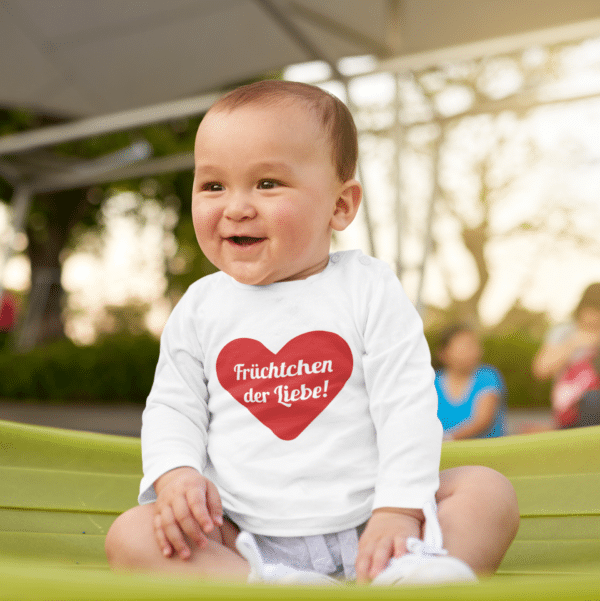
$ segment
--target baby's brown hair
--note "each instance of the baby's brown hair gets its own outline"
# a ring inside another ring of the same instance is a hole
[[[358,144],[356,127],[352,116],[346,105],[333,95],[315,86],[298,82],[275,80],[264,80],[234,89],[215,102],[209,111],[230,111],[248,104],[268,105],[291,100],[301,100],[316,117],[325,132],[329,135],[332,152],[332,159],[336,170],[336,174],[341,182],[346,182],[354,176],[358,157]]]

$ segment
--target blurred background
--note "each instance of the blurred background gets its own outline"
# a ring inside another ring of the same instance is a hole
[[[193,138],[203,113],[218,95],[239,84],[263,78],[294,79],[319,85],[342,98],[351,108],[360,131],[360,175],[366,198],[355,224],[335,238],[335,249],[359,248],[390,263],[421,313],[432,347],[443,327],[457,321],[470,323],[481,335],[485,361],[497,366],[506,381],[513,432],[548,423],[549,384],[533,380],[529,366],[549,327],[569,319],[586,285],[600,280],[600,6],[596,0],[296,0],[183,0],[159,1],[3,0],[0,5],[0,277],[3,292],[0,321],[0,418],[135,435],[139,430],[139,416],[152,382],[160,333],[168,315],[189,284],[214,270],[196,245],[190,214]]]

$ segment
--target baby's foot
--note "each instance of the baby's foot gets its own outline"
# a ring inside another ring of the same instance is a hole
[[[423,541],[410,537],[407,541],[408,553],[401,557],[392,559],[388,565],[371,583],[375,586],[382,586],[420,584],[439,584],[457,582],[472,582],[477,581],[477,577],[469,566],[460,560],[450,556],[442,549],[428,549]]]
[[[459,559],[449,556],[443,546],[443,540],[441,528],[437,516],[437,505],[433,502],[429,502],[423,507],[423,511],[425,519],[424,540],[412,538],[407,539],[407,554],[391,560],[386,568],[372,581],[372,585],[379,586],[410,584],[438,584],[456,582],[472,582],[477,581],[476,575],[468,565]]]

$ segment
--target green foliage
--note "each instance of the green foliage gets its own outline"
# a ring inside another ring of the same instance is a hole
[[[512,408],[550,408],[550,382],[541,383],[534,378],[531,371],[531,365],[535,354],[541,343],[517,333],[505,336],[482,336],[482,343],[484,353],[482,361],[495,367],[499,370],[505,381],[508,393],[508,406]],[[437,333],[427,333],[427,338],[434,357],[438,347]]]
[[[62,340],[33,350],[25,354],[15,354],[6,350],[0,353],[0,398],[21,399],[26,400],[106,402],[123,401],[144,403],[151,388],[159,352],[159,341],[147,335],[135,336],[124,334],[117,334],[102,338],[94,346],[80,347],[67,340]],[[532,377],[530,367],[539,343],[516,334],[504,337],[487,337],[483,339],[484,355],[483,361],[495,366],[502,373],[507,386],[509,407],[530,408],[549,408],[549,383],[540,384]],[[433,353],[436,348],[436,334],[427,334]]]
[[[550,408],[550,382],[541,383],[532,376],[531,367],[533,358],[541,343],[513,334],[512,335],[498,338],[492,337],[485,338],[483,342],[484,354],[483,361],[496,367],[504,377],[508,392],[508,401],[509,407],[529,408]]]
[[[149,336],[130,336],[121,334],[103,338],[94,346],[80,347],[65,339],[33,350],[24,354],[16,354],[6,351],[0,352],[0,398],[45,400],[50,401],[93,401],[104,402],[123,401],[144,403],[152,384],[159,351],[159,341]]]
[[[178,242],[178,249],[175,256],[168,265],[167,274],[169,281],[169,289],[180,297],[192,283],[204,276],[213,273],[217,270],[204,255],[197,242],[190,212],[181,216],[174,233]]]

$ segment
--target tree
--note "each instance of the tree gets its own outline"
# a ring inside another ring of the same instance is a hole
[[[443,283],[446,317],[481,323],[482,301],[498,293],[498,265],[514,261],[513,297],[503,317],[495,326],[498,330],[524,326],[537,333],[543,325],[543,315],[532,312],[530,320],[523,317],[542,262],[569,249],[600,257],[598,238],[581,215],[592,211],[583,198],[581,186],[571,185],[571,173],[582,175],[583,166],[588,165],[585,178],[592,180],[593,166],[598,160],[594,145],[580,142],[586,130],[575,131],[571,122],[552,147],[536,126],[545,119],[549,130],[567,109],[561,84],[580,68],[600,81],[598,63],[576,66],[571,57],[588,42],[529,49],[521,52],[428,68],[399,77],[400,113],[403,127],[401,157],[405,220],[405,247],[423,246],[427,230],[426,205],[434,198],[432,239],[428,261],[429,282]],[[405,276],[409,279],[421,268],[421,258],[406,251]],[[415,179],[427,177],[426,168],[436,175],[428,191],[415,193]],[[515,260],[507,254],[509,246],[525,249]]]
[[[136,191],[143,200],[148,184],[147,178],[113,183],[88,189],[71,190],[35,195],[26,224],[28,244],[26,251],[31,265],[32,285],[21,337],[23,349],[64,337],[64,317],[65,295],[61,281],[62,265],[66,257],[77,249],[80,240],[91,232],[101,236],[103,226],[100,208],[108,197],[120,191]],[[190,198],[192,174],[188,173],[163,174],[152,181],[151,194],[176,215],[172,222],[172,231],[180,245],[164,266],[175,299],[194,280],[214,270],[192,240],[194,236],[190,218]],[[61,145],[49,152],[34,154],[34,159],[57,160],[94,159],[123,148],[141,138],[150,142],[155,157],[192,149],[196,129],[201,117],[141,128],[137,131],[123,132]],[[5,134],[56,123],[53,119],[16,110],[2,112],[0,133]],[[0,199],[9,200],[13,191],[6,181],[0,180]]]

